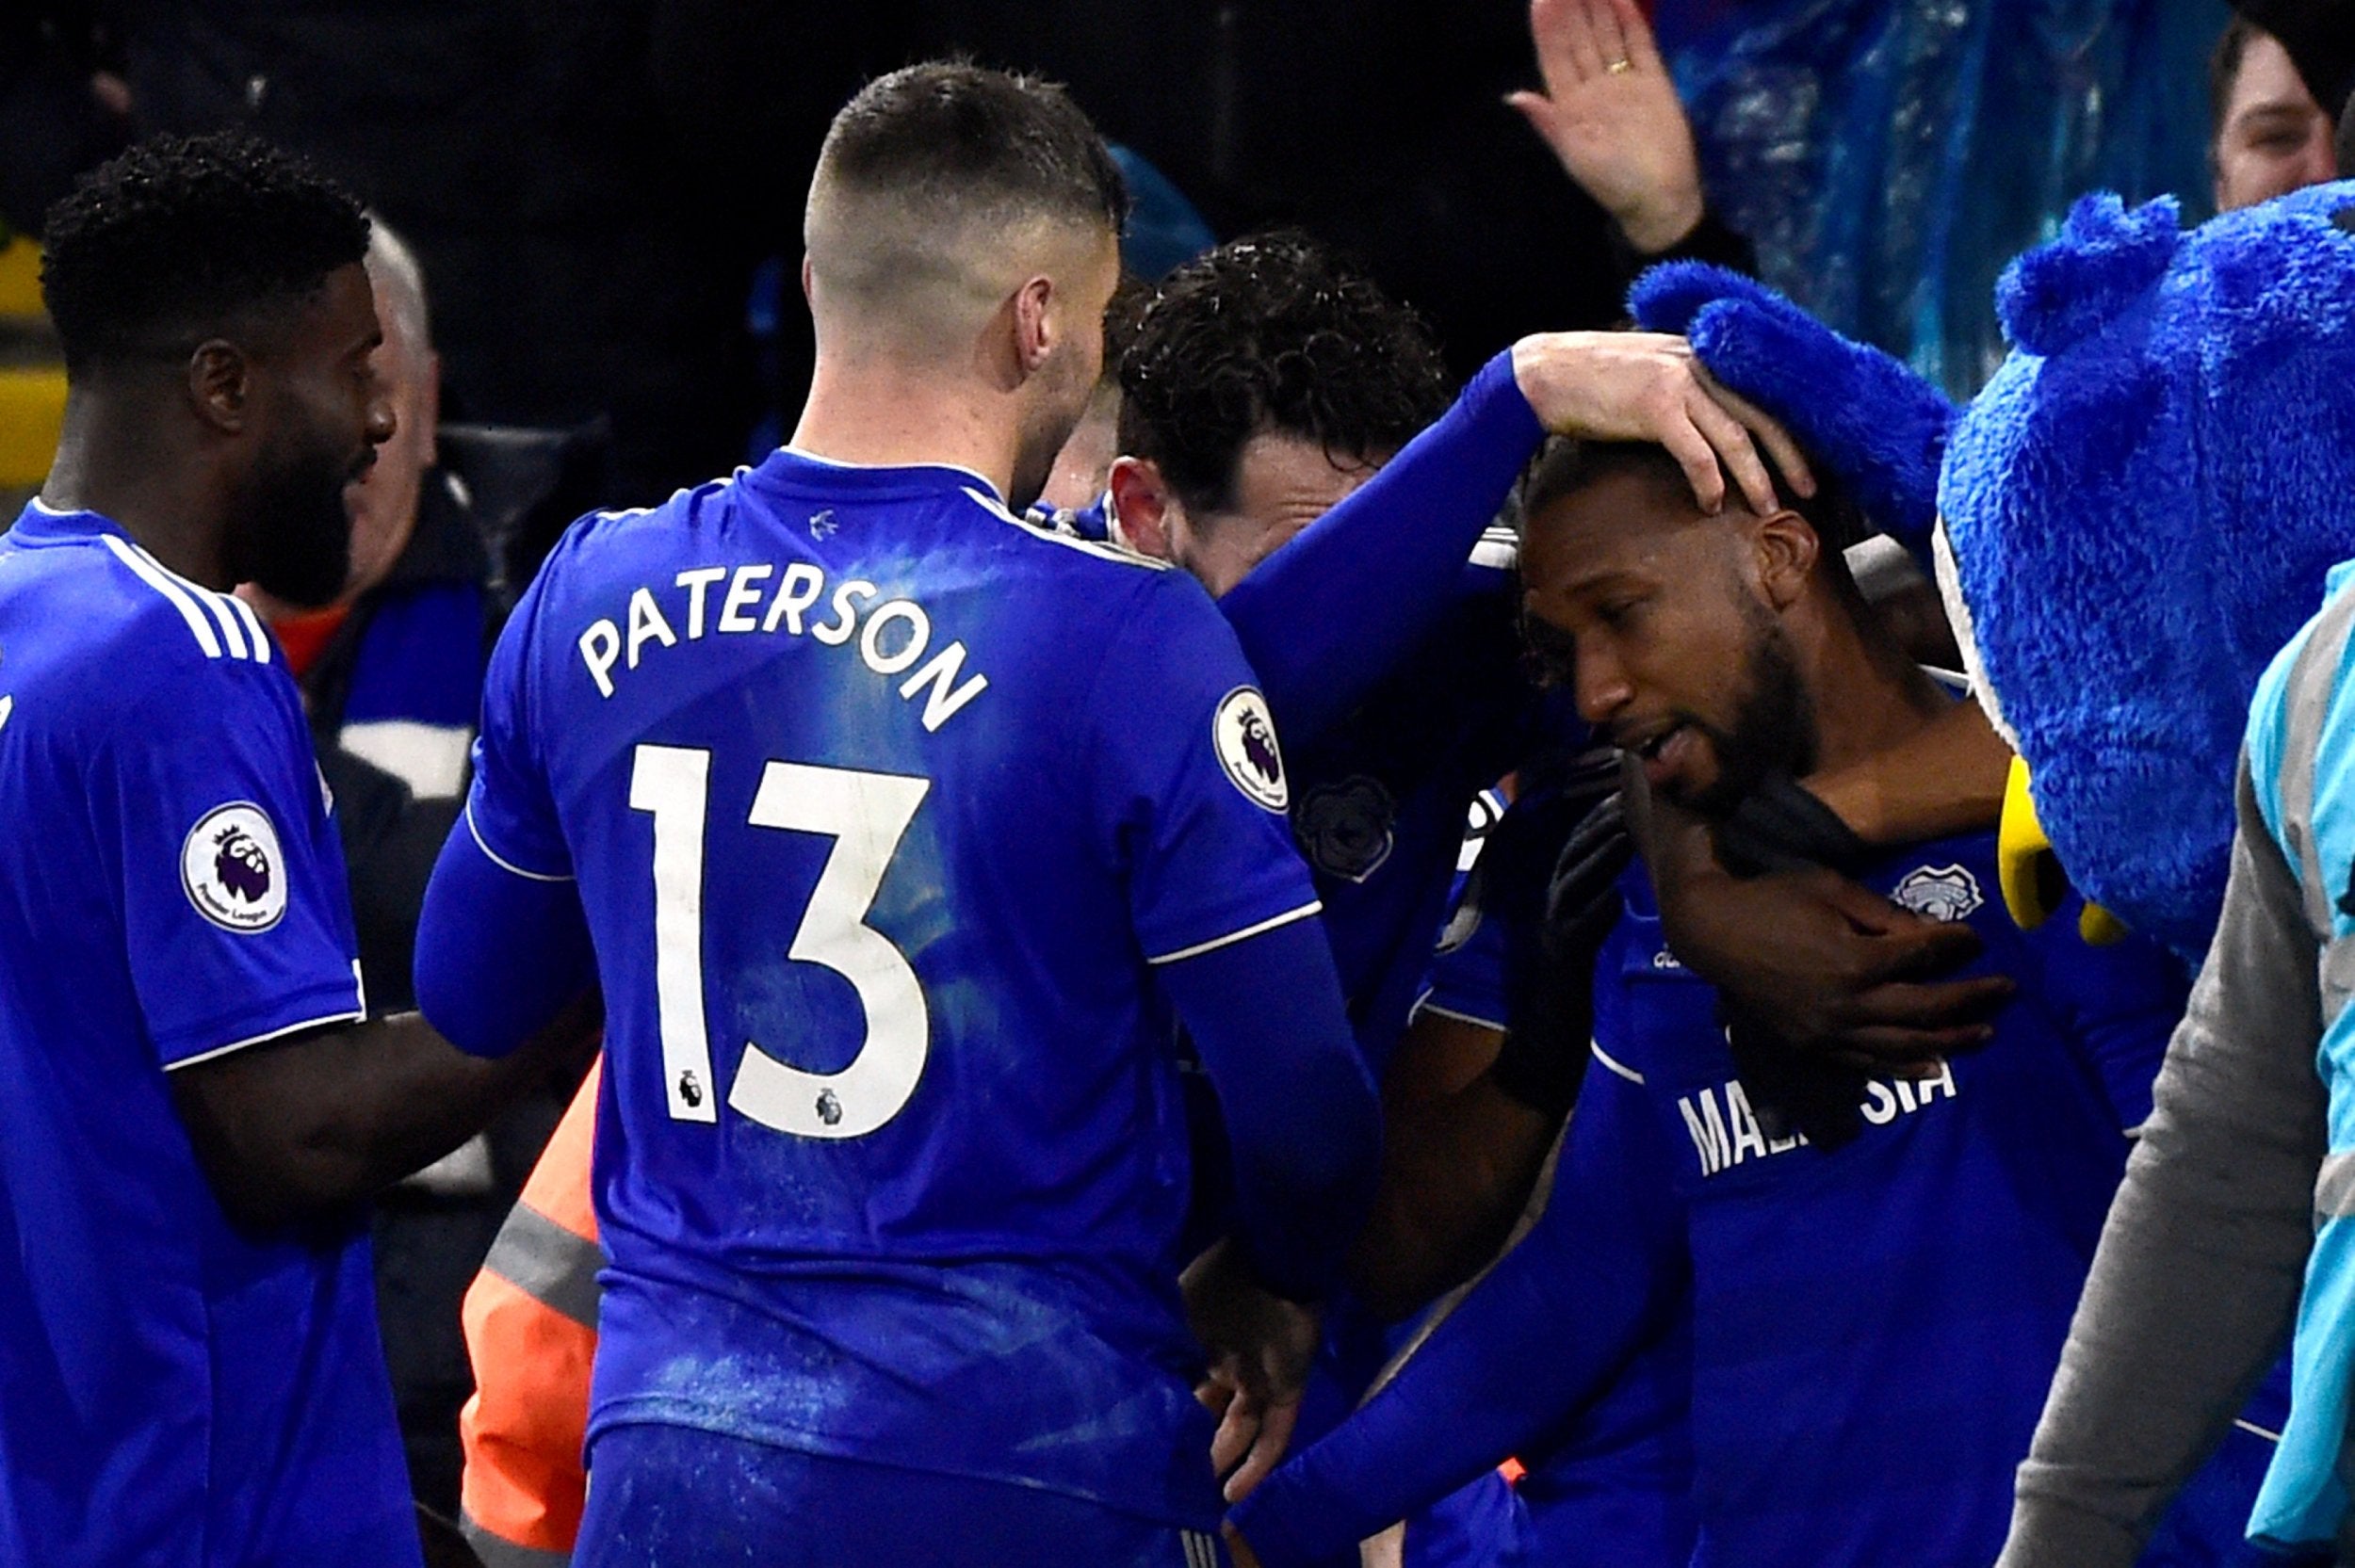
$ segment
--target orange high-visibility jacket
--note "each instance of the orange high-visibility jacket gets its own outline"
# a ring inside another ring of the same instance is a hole
[[[463,1529],[487,1568],[561,1568],[570,1561],[585,1497],[584,1445],[600,1293],[596,1275],[604,1261],[592,1205],[590,1172],[601,1060],[592,1068],[538,1162],[464,1299],[462,1322],[478,1388],[461,1414]]]

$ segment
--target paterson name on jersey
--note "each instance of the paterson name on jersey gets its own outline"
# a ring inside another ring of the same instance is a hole
[[[926,731],[936,731],[988,688],[986,674],[968,671],[966,644],[950,639],[935,650],[932,617],[920,603],[906,597],[885,597],[875,583],[853,577],[830,586],[823,567],[807,561],[691,566],[674,574],[667,586],[636,585],[620,613],[592,620],[576,639],[580,659],[603,698],[614,696],[616,677],[639,671],[642,661],[658,671],[666,661],[653,651],[690,649],[711,638],[788,636],[854,655],[872,674],[894,681],[901,700],[920,703],[920,720]],[[804,525],[820,540],[839,525],[832,509],[820,508]]]

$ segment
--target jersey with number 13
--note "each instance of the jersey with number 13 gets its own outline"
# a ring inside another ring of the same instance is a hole
[[[1285,826],[1288,785],[1266,710],[1230,631],[1193,579],[1112,549],[1046,535],[1010,517],[986,481],[955,467],[849,468],[789,451],[648,511],[589,517],[572,530],[526,596],[493,658],[469,822],[483,849],[518,875],[577,879],[608,1003],[608,1054],[594,1188],[609,1258],[591,1431],[626,1420],[676,1423],[849,1458],[1044,1487],[1178,1521],[1214,1508],[1173,1279],[1190,1175],[1166,1012],[1151,969],[1315,912]]]

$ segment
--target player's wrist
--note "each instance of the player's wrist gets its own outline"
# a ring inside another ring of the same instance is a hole
[[[1632,250],[1646,256],[1659,256],[1676,249],[1698,228],[1706,212],[1703,198],[1697,181],[1653,194],[1612,215]]]
[[[1587,331],[1549,331],[1530,334],[1517,341],[1510,349],[1512,379],[1534,417],[1546,432],[1583,437],[1599,435],[1601,416],[1598,394],[1614,355],[1628,352],[1629,333]]]

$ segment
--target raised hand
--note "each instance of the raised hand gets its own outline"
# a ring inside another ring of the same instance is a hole
[[[1704,213],[1698,166],[1691,127],[1658,52],[1651,29],[1632,0],[1531,0],[1531,27],[1544,90],[1515,92],[1507,98],[1551,148],[1569,176],[1611,215],[1636,250],[1649,255],[1665,251],[1689,234]]]

